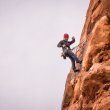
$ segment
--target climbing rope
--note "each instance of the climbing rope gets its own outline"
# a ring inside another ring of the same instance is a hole
[[[83,56],[86,50],[87,40],[83,40],[80,44],[71,49],[73,52],[74,53],[76,54],[77,58],[81,61],[83,61]],[[83,64],[79,65],[76,64],[77,67],[80,71],[82,67],[82,65]],[[79,51],[79,52],[78,53],[78,51]]]
[[[74,53],[76,53],[82,48],[83,50],[85,43],[86,45],[87,40],[82,41],[79,45],[78,45],[71,49]]]

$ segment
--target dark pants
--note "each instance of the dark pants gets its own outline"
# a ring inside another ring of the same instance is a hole
[[[77,64],[78,63],[80,62],[76,55],[70,50],[68,50],[67,49],[66,56],[70,58],[72,65],[73,70],[77,69],[76,68],[75,65],[75,60]]]

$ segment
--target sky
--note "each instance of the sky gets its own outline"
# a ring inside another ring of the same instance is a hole
[[[66,79],[71,67],[71,63],[69,59],[64,60],[60,56],[62,50],[57,47],[58,42],[63,39],[63,34],[67,32],[70,36],[70,41],[72,36],[75,36],[76,43],[71,46],[72,47],[76,46],[79,42],[80,37],[85,20],[87,9],[89,5],[89,0],[83,0],[85,1],[77,0],[0,0],[0,110],[60,110],[63,96]]]

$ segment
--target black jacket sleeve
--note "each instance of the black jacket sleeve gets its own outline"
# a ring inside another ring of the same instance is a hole
[[[61,40],[57,45],[57,47],[62,47],[63,44]]]
[[[73,44],[75,41],[75,39],[72,39],[72,41],[69,41],[69,45]]]

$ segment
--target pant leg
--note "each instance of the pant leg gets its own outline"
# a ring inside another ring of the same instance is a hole
[[[72,56],[72,60],[73,58],[78,64],[80,62],[76,55],[70,50],[68,50],[68,54],[71,58]]]
[[[75,66],[75,62],[74,58],[73,58],[69,56],[68,56],[71,61],[72,65],[72,69],[75,70],[76,68]]]

